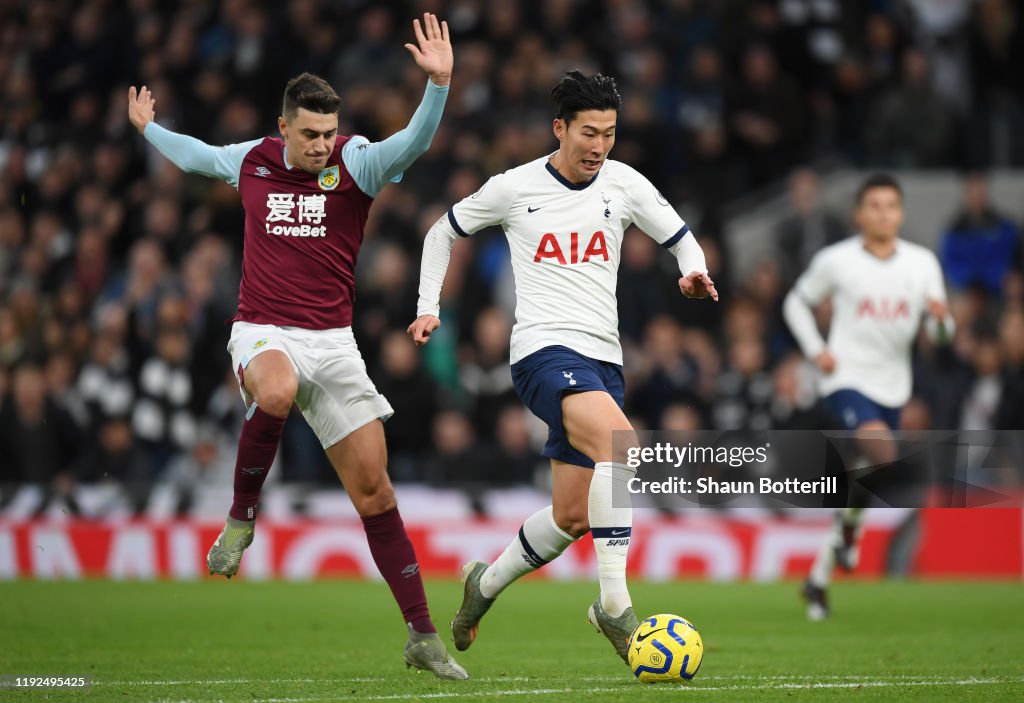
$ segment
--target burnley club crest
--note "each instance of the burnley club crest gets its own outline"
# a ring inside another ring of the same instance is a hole
[[[340,179],[340,169],[338,165],[334,165],[324,169],[319,173],[318,180],[319,187],[323,190],[332,190],[336,188]]]

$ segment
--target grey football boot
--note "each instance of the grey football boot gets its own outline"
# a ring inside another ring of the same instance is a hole
[[[256,520],[248,521],[237,520],[229,516],[223,529],[209,551],[207,557],[207,564],[211,575],[216,574],[224,575],[229,579],[238,572],[241,558],[245,549],[253,543]]]
[[[433,673],[438,679],[447,680],[464,680],[469,679],[469,675],[449,654],[444,644],[436,633],[423,634],[417,632],[409,626],[409,639],[405,647],[404,657],[407,667],[413,667]]]
[[[586,620],[609,640],[618,655],[628,664],[628,653],[629,639],[639,622],[633,611],[632,607],[627,607],[619,617],[612,617],[601,607],[600,597],[590,606]]]
[[[489,565],[485,562],[473,561],[466,564],[463,568],[464,599],[461,606],[451,624],[454,645],[460,651],[465,651],[473,642],[477,635],[480,620],[496,600],[482,596],[480,588],[480,579]]]

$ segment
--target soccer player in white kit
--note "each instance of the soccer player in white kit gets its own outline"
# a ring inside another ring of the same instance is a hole
[[[500,225],[508,238],[517,293],[516,322],[512,333],[510,358],[516,391],[527,406],[550,427],[544,453],[552,464],[552,504],[528,518],[513,541],[493,564],[472,561],[463,568],[464,601],[452,624],[455,647],[465,651],[476,637],[479,622],[498,594],[516,579],[548,563],[588,530],[592,533],[599,566],[600,596],[589,608],[588,619],[610,642],[625,661],[628,636],[637,625],[626,583],[626,561],[633,518],[625,485],[636,472],[625,464],[625,442],[612,443],[613,431],[633,432],[623,410],[623,377],[615,292],[623,233],[633,223],[675,255],[682,275],[678,285],[686,297],[718,299],[700,247],[678,214],[646,178],[625,164],[607,159],[613,145],[621,99],[612,78],[573,71],[565,75],[551,92],[557,109],[553,127],[559,150],[490,178],[478,192],[454,205],[427,233],[424,244],[417,316],[408,331],[417,344],[425,344],[439,324],[439,296],[454,242],[491,225]]]
[[[898,238],[904,216],[902,191],[896,179],[880,173],[867,179],[858,190],[855,218],[861,233],[820,250],[784,301],[784,318],[806,357],[814,361],[819,370],[819,393],[826,408],[840,426],[856,433],[858,449],[872,466],[896,460],[896,443],[891,431],[899,429],[899,416],[912,391],[911,350],[922,321],[934,343],[948,342],[954,325],[948,312],[942,270],[933,251]],[[856,567],[861,517],[865,505],[851,505],[838,513],[835,526],[820,549],[802,592],[808,604],[807,614],[812,621],[828,617],[827,587],[835,564],[849,571]],[[819,333],[812,308],[830,297],[833,313],[827,340]]]

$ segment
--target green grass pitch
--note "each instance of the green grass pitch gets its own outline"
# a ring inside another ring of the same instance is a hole
[[[702,633],[707,655],[697,676],[689,685],[641,685],[613,654],[609,645],[584,622],[586,608],[596,593],[596,584],[525,581],[510,588],[487,616],[473,649],[457,657],[474,678],[467,682],[437,682],[429,674],[406,670],[401,657],[404,630],[384,583],[337,581],[301,583],[208,580],[199,583],[15,582],[0,584],[0,675],[89,675],[97,681],[89,690],[0,690],[0,701],[138,701],[302,703],[324,701],[691,701],[733,701],[1024,700],[1024,586],[1018,583],[843,582],[833,588],[834,619],[823,623],[807,623],[794,584],[634,583],[630,588],[640,616],[672,611],[690,619]],[[431,580],[428,590],[436,623],[445,625],[461,599],[459,583]]]

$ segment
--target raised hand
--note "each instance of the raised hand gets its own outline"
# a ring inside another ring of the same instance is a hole
[[[417,346],[425,345],[429,340],[431,333],[441,325],[440,319],[431,315],[421,315],[407,328],[407,332],[413,340]]]
[[[719,297],[714,284],[707,274],[698,271],[694,271],[689,274],[679,279],[679,287],[684,296],[691,298],[705,298],[709,296],[715,301],[718,301]]]
[[[130,86],[128,94],[128,116],[131,123],[142,135],[146,125],[155,120],[155,109],[154,111],[155,100],[147,87],[143,85],[137,94],[135,86]]]
[[[449,84],[453,65],[453,52],[450,40],[448,27],[446,22],[438,22],[437,16],[429,12],[424,14],[422,28],[418,19],[413,20],[413,27],[418,46],[407,42],[404,46],[410,51],[418,66],[426,72],[434,84],[440,86],[445,86]]]

